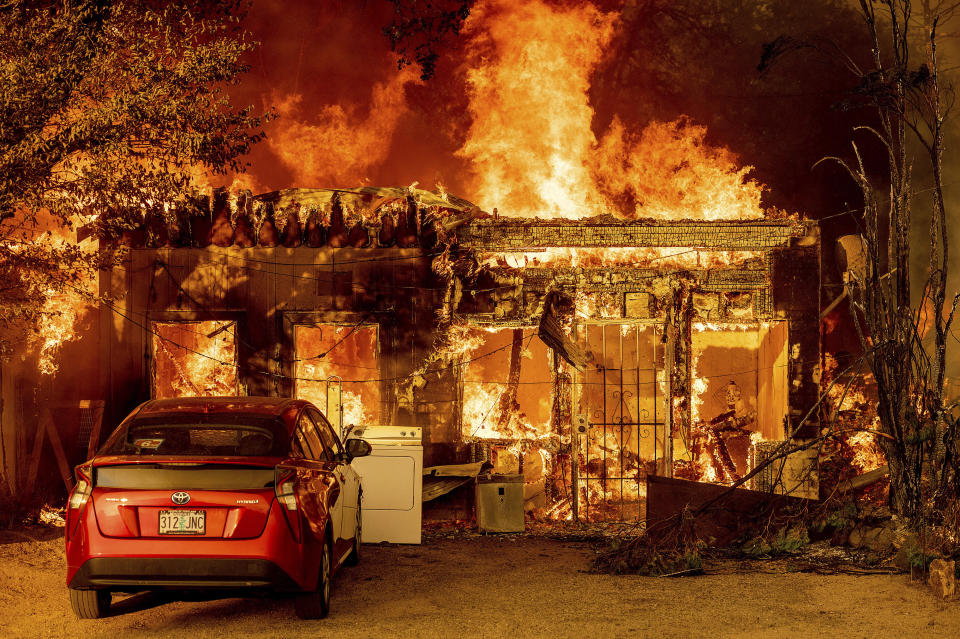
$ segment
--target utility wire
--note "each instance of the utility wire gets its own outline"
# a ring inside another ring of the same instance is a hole
[[[214,361],[222,365],[236,368],[241,371],[274,378],[279,378],[297,381],[318,382],[327,382],[326,378],[321,379],[292,376],[247,368],[235,362],[224,361],[163,336],[127,315],[103,299],[102,303],[119,316],[160,339],[194,354]],[[511,343],[467,360],[460,360],[443,367],[427,370],[423,374],[437,373],[441,371],[465,366],[470,363],[484,359],[508,348],[513,348]],[[779,365],[711,375],[697,376],[702,379],[710,379],[741,375],[775,369],[788,367],[790,363]],[[420,374],[413,373],[408,375],[389,378],[354,380],[342,380],[342,383],[364,383],[400,381]],[[478,384],[509,385],[509,382],[478,380],[461,380],[465,383]],[[553,379],[548,381],[518,382],[524,385],[535,385],[554,384]],[[641,385],[650,385],[666,383],[662,380],[640,381]],[[604,382],[584,382],[573,382],[582,386],[604,385]],[[527,339],[527,345],[537,335],[532,333]],[[605,369],[610,370],[632,371],[636,369]],[[811,360],[794,360],[804,364]],[[636,386],[637,382],[632,382],[630,386]]]

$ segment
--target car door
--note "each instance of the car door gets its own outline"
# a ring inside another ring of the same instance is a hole
[[[360,486],[359,476],[348,462],[343,447],[332,426],[320,412],[311,410],[310,414],[314,419],[324,443],[334,454],[337,464],[335,471],[341,484],[343,492],[343,512],[340,536],[344,539],[353,539],[355,535],[358,503]]]
[[[321,502],[320,507],[329,514],[333,531],[334,550],[343,545],[342,523],[345,516],[344,511],[345,500],[344,495],[343,476],[338,467],[337,450],[328,445],[323,426],[323,422],[317,420],[319,413],[314,410],[306,410],[303,415],[304,423],[303,427],[306,437],[312,448],[322,451],[318,456],[319,468],[322,474],[321,485],[317,486],[316,498]]]
[[[325,497],[333,487],[339,493],[326,466],[327,454],[312,422],[304,411],[298,420],[297,427],[293,435],[292,454],[295,458],[292,468],[297,474],[296,490],[300,506],[312,536],[322,543],[327,510],[325,504]],[[338,523],[334,522],[335,530]]]

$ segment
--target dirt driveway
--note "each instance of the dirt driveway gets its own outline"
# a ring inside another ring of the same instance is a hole
[[[306,622],[296,619],[290,598],[239,598],[185,601],[141,594],[115,602],[115,615],[105,620],[77,621],[71,613],[64,584],[62,541],[56,538],[34,541],[0,532],[0,638],[94,638],[161,637],[165,639],[334,637],[467,637],[474,638],[573,637],[594,639],[602,637],[788,637],[955,638],[960,634],[960,602],[942,603],[902,576],[823,576],[785,571],[769,564],[735,572],[730,566],[702,577],[670,579],[584,574],[593,553],[588,544],[527,537],[477,537],[462,539],[436,539],[416,547],[368,546],[360,567],[344,569],[336,581],[331,615],[327,620]]]

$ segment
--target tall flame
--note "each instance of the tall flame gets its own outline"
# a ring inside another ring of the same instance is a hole
[[[297,184],[304,186],[335,186],[365,184],[368,180],[368,172],[387,158],[397,122],[407,110],[405,90],[408,84],[418,81],[412,70],[405,69],[388,80],[373,87],[368,113],[364,116],[359,105],[328,104],[318,108],[316,114],[311,114],[310,106],[304,103],[302,94],[274,96],[279,116],[267,140],[270,147],[293,173]]]
[[[620,17],[615,13],[604,13],[589,3],[563,8],[539,0],[520,3],[504,0],[488,0],[475,8],[465,28],[470,41],[466,70],[472,122],[459,155],[472,161],[475,173],[473,197],[486,209],[496,207],[509,216],[574,218],[612,212],[624,217],[711,219],[742,219],[763,217],[759,202],[763,187],[745,177],[751,167],[739,167],[731,151],[706,144],[706,130],[683,119],[668,123],[653,122],[638,134],[627,130],[617,117],[598,141],[591,127],[594,114],[588,95],[591,79],[615,33]]]
[[[604,14],[589,4],[572,8],[553,7],[537,0],[519,3],[506,0],[491,0],[475,7],[467,24],[470,46],[467,77],[472,123],[465,143],[458,154],[471,160],[477,175],[474,196],[483,207],[498,207],[509,215],[524,216],[578,217],[598,208],[602,201],[593,185],[586,159],[597,143],[590,126],[593,113],[587,95],[591,75],[613,35],[617,14]]]

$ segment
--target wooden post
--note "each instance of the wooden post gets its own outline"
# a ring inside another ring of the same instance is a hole
[[[42,418],[35,436],[32,450],[30,456],[22,492],[23,496],[32,494],[35,484],[39,467],[40,458],[46,434]]]
[[[674,377],[676,364],[675,348],[677,331],[673,322],[673,306],[668,308],[664,329],[667,337],[665,355],[665,372],[668,381],[667,388],[665,426],[663,475],[669,477],[673,477],[673,461],[674,403],[673,398],[676,390],[674,386]]]
[[[504,429],[510,422],[512,417],[519,409],[517,399],[521,369],[521,359],[523,348],[523,328],[514,328],[512,335],[512,342],[509,371],[507,385],[500,397],[499,404],[499,414],[497,422],[498,429]]]

